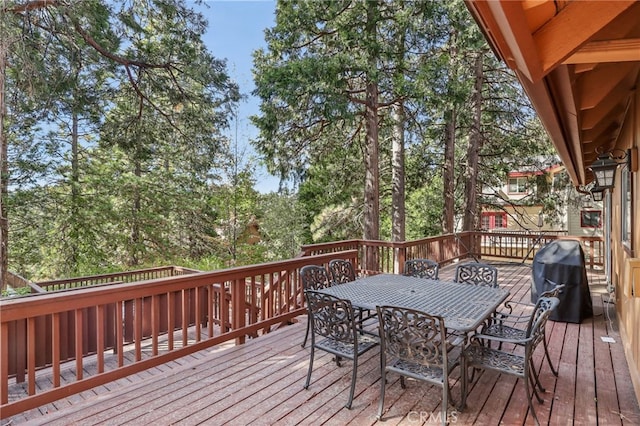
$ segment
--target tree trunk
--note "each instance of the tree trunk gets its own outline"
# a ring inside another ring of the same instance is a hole
[[[443,234],[453,233],[455,231],[454,226],[455,205],[454,201],[455,179],[455,173],[454,169],[456,136],[456,125],[457,111],[453,104],[445,113],[445,122],[446,120],[445,135],[444,164],[443,169],[443,186],[444,212],[442,220],[442,224]]]
[[[364,212],[364,239],[369,240],[379,240],[379,234],[379,158],[378,135],[377,98],[378,91],[376,83],[370,82],[367,86],[367,99],[365,127],[366,131],[365,162],[365,188],[364,195],[365,199]]]
[[[8,224],[7,209],[8,185],[8,137],[5,125],[5,119],[7,115],[6,102],[6,93],[5,89],[8,46],[5,34],[0,39],[0,289],[4,289],[7,283],[8,269]]]
[[[364,240],[379,240],[379,157],[378,134],[378,87],[377,82],[370,73],[367,77],[366,90],[365,123],[366,138],[365,147],[365,174],[364,203]],[[375,71],[377,59],[375,44],[376,39],[377,7],[376,2],[367,2],[367,13],[366,36],[369,41],[370,52],[369,57],[370,69]]]
[[[447,100],[448,106],[445,110],[444,116],[445,122],[445,141],[443,175],[443,187],[444,209],[442,223],[442,229],[444,234],[455,233],[455,226],[454,222],[455,214],[455,204],[454,200],[455,192],[455,170],[454,168],[455,162],[456,128],[457,122],[457,102],[454,95],[457,82],[457,74],[456,67],[458,47],[457,44],[457,34],[453,28],[450,32],[449,59]]]
[[[70,248],[69,246],[70,254],[69,265],[66,267],[74,273],[78,272],[78,245],[80,241],[79,230],[80,226],[79,222],[80,202],[80,184],[79,161],[79,133],[78,126],[79,120],[78,115],[74,108],[72,115],[71,154],[72,152],[71,163],[71,214],[69,219],[71,229]],[[74,100],[77,100],[77,95]]]
[[[392,110],[394,125],[394,131],[392,145],[392,233],[391,237],[393,242],[400,242],[405,241],[405,175],[404,152],[404,110],[402,101],[394,105]]]
[[[142,172],[141,161],[139,158],[135,158],[134,173],[136,177],[136,181],[132,195],[133,196],[132,205],[130,237],[129,253],[128,266],[133,266],[138,265],[140,259],[139,254],[142,242],[140,232],[140,223],[141,199],[140,188]]]
[[[483,54],[478,51],[478,56],[475,61],[475,76],[474,91],[472,97],[474,112],[473,119],[467,152],[468,163],[465,172],[465,203],[463,225],[463,229],[469,231],[476,230],[478,223],[478,207],[477,203],[478,185],[478,174],[479,152],[482,144],[481,135],[482,101],[483,73]]]

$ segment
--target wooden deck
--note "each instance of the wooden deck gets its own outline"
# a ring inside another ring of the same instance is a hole
[[[327,353],[317,353],[310,390],[303,389],[309,358],[309,349],[300,348],[306,325],[306,317],[300,317],[298,322],[240,346],[226,345],[192,355],[133,376],[7,419],[2,424],[92,425],[97,424],[153,424],[310,425],[377,424],[389,425],[439,424],[441,389],[410,381],[406,390],[401,389],[397,376],[389,374],[383,422],[376,422],[380,385],[378,349],[368,352],[360,361],[355,399],[351,411],[344,408],[350,383],[351,365],[348,361],[338,368]],[[560,372],[558,379],[552,375],[546,363],[542,366],[541,381],[546,386],[545,403],[535,407],[541,422],[550,425],[640,425],[640,410],[633,390],[616,325],[615,308],[604,289],[603,274],[589,274],[595,316],[579,324],[550,322],[548,328],[551,355]],[[450,407],[450,424],[473,425],[510,425],[535,424],[529,414],[523,386],[515,379],[490,372],[478,374],[471,388],[466,409],[461,413]],[[530,266],[499,263],[501,286],[510,289],[513,300],[529,301]],[[460,383],[456,380],[451,391],[454,401],[460,401]],[[443,278],[451,277],[454,268],[448,267],[440,271]],[[601,337],[612,337],[616,343],[606,343]]]

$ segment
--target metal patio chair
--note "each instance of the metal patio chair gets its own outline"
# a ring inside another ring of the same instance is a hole
[[[334,259],[329,262],[329,271],[332,283],[335,284],[340,284],[355,281],[357,276],[352,262],[348,260],[340,259]]]
[[[554,297],[540,297],[537,302],[533,311],[529,318],[524,339],[512,339],[495,337],[479,334],[472,336],[470,345],[464,349],[462,359],[462,399],[461,408],[465,407],[466,399],[468,378],[467,373],[468,368],[493,370],[503,374],[515,376],[522,379],[530,409],[536,424],[539,424],[533,404],[533,396],[535,396],[539,403],[544,403],[537,390],[544,392],[533,364],[533,355],[539,343],[545,339],[544,330],[548,318],[559,303],[559,299]],[[484,343],[494,341],[513,344],[524,348],[524,354],[492,348]]]
[[[342,284],[355,281],[357,277],[353,264],[351,261],[343,259],[334,259],[329,262],[328,267],[332,285]],[[362,323],[367,320],[375,317],[374,313],[367,309],[353,308],[356,310],[359,323]]]
[[[400,373],[401,387],[405,388],[405,376],[440,386],[443,390],[442,399],[442,424],[446,425],[447,419],[448,405],[450,398],[449,374],[459,363],[460,347],[448,344],[446,337],[446,330],[443,318],[412,309],[389,306],[379,306],[377,310],[380,323],[379,329],[381,346],[381,392],[377,417],[381,420],[384,409],[384,402],[387,372]]]
[[[300,277],[303,291],[323,289],[329,287],[331,283],[328,272],[324,266],[314,265],[305,265],[300,270]],[[301,346],[304,348],[308,339],[310,328],[310,318],[308,318],[305,336],[304,340]]]
[[[350,392],[348,401],[344,407],[350,409],[354,396],[358,362],[358,357],[378,344],[378,340],[370,335],[360,335],[358,331],[353,309],[350,301],[338,298],[315,291],[310,290],[305,292],[311,324],[311,347],[309,367],[306,382],[303,388],[308,389],[310,384],[314,358],[316,349],[322,350],[335,355],[336,364],[340,367],[340,360],[344,358],[352,360],[353,364]]]
[[[437,280],[438,279],[439,265],[438,263],[432,260],[428,259],[414,259],[405,261],[404,268],[404,275],[416,277],[421,278],[425,278]]]
[[[509,313],[503,312],[497,312],[494,318],[484,326],[480,333],[487,336],[518,341],[524,341],[526,336],[526,327],[530,318],[530,314],[515,315],[511,313],[513,309],[513,305],[523,305],[528,309],[535,309],[535,305],[509,301],[505,303],[505,307],[509,309]],[[554,376],[558,377],[558,370],[554,367],[549,354],[545,328],[543,325],[543,333],[545,337],[542,341],[545,353],[545,357]],[[543,293],[539,296],[548,298],[553,297],[557,298],[564,288],[564,284],[554,286],[556,287]],[[502,348],[502,342],[499,342],[498,348]]]
[[[498,282],[497,278],[498,274],[498,270],[496,267],[482,263],[472,262],[470,263],[462,263],[457,265],[456,268],[454,282],[493,287],[498,287]]]

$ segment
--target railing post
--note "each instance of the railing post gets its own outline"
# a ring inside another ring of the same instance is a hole
[[[395,257],[394,268],[394,273],[399,274],[403,272],[404,265],[406,260],[406,246],[400,246],[402,247],[394,246]]]
[[[246,298],[246,287],[244,282],[240,280],[233,280],[231,283],[231,296],[232,316],[233,320],[232,325],[233,330],[243,328],[246,324],[245,312]],[[241,344],[245,343],[245,335],[236,338],[236,344]]]

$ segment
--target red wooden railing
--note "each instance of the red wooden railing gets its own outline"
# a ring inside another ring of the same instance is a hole
[[[176,266],[166,266],[162,267],[150,268],[138,270],[89,276],[37,282],[36,284],[38,292],[43,290],[48,292],[66,289],[75,289],[81,287],[95,286],[103,284],[126,283],[151,280],[161,278],[178,276],[200,272],[202,271]]]
[[[272,327],[285,323],[304,312],[299,270],[305,264],[325,264],[335,258],[348,259],[358,265],[357,251],[353,250],[270,263],[157,279],[151,281],[95,286],[3,300],[1,304],[0,331],[0,415],[3,419],[21,412],[161,364],[218,344],[235,339],[237,343],[243,343],[247,336],[253,337],[270,331]],[[47,365],[54,375],[51,383],[36,385],[37,371],[40,365]],[[83,367],[87,352],[94,352],[97,371],[90,376]],[[67,358],[75,362],[73,380],[62,376],[61,368]],[[117,355],[117,365],[111,369],[104,360],[110,346]],[[9,391],[9,385],[19,381],[21,375],[24,379],[24,395]],[[151,348],[143,352],[143,343]],[[17,350],[9,349],[15,346],[22,347]],[[10,374],[10,369],[21,374]]]
[[[515,260],[523,262],[531,262],[539,248],[556,239],[572,239],[580,241],[585,255],[586,266],[591,269],[604,267],[604,243],[602,237],[581,237],[560,235],[556,232],[531,233],[509,232],[462,232],[406,242],[395,243],[380,241],[352,240],[302,246],[303,255],[329,253],[346,249],[357,249],[362,273],[369,274],[377,271],[397,273],[401,271],[405,260],[417,258],[429,258],[443,265],[456,260],[470,257]]]
[[[40,283],[44,291],[60,287],[64,290],[1,301],[0,333],[0,418],[4,418],[108,382],[233,339],[242,344],[247,337],[256,337],[304,312],[301,287],[298,277],[299,269],[306,264],[325,264],[335,258],[345,258],[353,261],[360,273],[400,272],[406,259],[429,258],[444,264],[469,257],[531,260],[540,246],[560,236],[511,233],[466,232],[400,243],[354,240],[304,246],[301,258],[210,272],[180,271],[182,275],[159,278],[157,274],[169,274],[164,267],[135,276],[149,281],[130,282],[133,272]],[[582,242],[589,268],[602,266],[604,243],[598,238],[577,238]],[[54,381],[47,387],[36,386],[36,372],[44,366],[52,369]],[[96,357],[97,373],[89,375],[83,372],[83,361],[88,353]],[[61,380],[61,366],[75,361],[75,380]],[[25,395],[9,394],[9,384],[25,382]],[[117,366],[109,368],[104,361],[108,349],[117,354]],[[151,349],[143,354],[142,345],[150,342]]]

